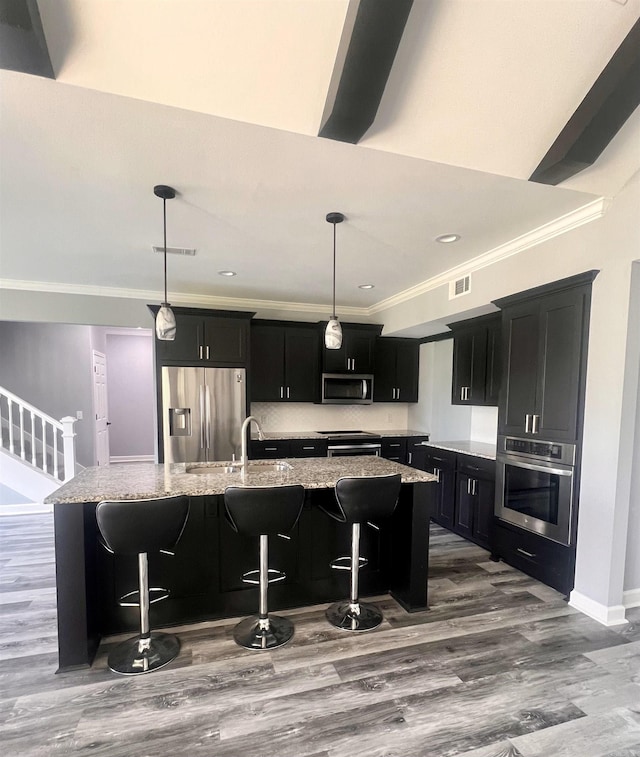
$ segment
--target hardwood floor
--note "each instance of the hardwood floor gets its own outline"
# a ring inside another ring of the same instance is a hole
[[[92,669],[57,675],[55,588],[51,515],[0,517],[0,742],[4,756],[87,755],[139,757],[170,755],[230,757],[468,757],[638,757],[640,753],[640,607],[629,612],[630,624],[610,630],[569,608],[559,594],[501,563],[490,562],[485,551],[439,528],[432,527],[430,611],[409,615],[388,597],[377,598],[386,618],[380,630],[352,636],[328,626],[321,606],[289,612],[297,631],[290,645],[266,654],[240,650],[232,641],[233,620],[207,623],[175,629],[183,642],[180,657],[168,667],[148,675],[129,678],[112,674],[105,665],[111,639],[104,642]]]

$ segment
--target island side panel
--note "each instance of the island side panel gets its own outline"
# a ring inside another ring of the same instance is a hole
[[[435,487],[433,483],[422,482],[402,486],[400,497],[393,519],[392,554],[390,593],[409,613],[428,609],[427,600],[429,557],[429,527],[435,501]]]
[[[76,668],[89,667],[93,661],[98,647],[100,636],[98,631],[97,602],[95,587],[96,566],[95,561],[96,527],[95,516],[95,505],[90,503],[54,504],[54,525],[56,572],[59,666],[58,672]]]

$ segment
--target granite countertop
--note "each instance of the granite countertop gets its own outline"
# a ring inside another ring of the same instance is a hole
[[[496,460],[496,444],[485,443],[466,440],[448,441],[430,441],[424,445],[482,458]]]
[[[314,439],[327,439],[327,436],[316,431],[276,431],[268,432],[264,431],[264,441],[273,440]],[[428,432],[420,431],[409,429],[387,429],[383,430],[377,429],[366,429],[360,429],[367,433],[383,437],[412,436],[429,436]],[[252,428],[251,440],[259,441],[258,436],[254,428]],[[354,432],[343,429],[346,434]]]
[[[340,458],[290,458],[285,460],[290,469],[284,471],[248,472],[243,476],[240,472],[224,473],[223,468],[231,463],[217,463],[210,474],[186,473],[187,468],[197,469],[207,468],[213,464],[201,463],[179,463],[166,466],[152,463],[129,463],[87,468],[46,498],[44,503],[53,504],[96,502],[106,499],[140,499],[176,495],[201,496],[223,494],[226,487],[231,485],[266,486],[301,484],[307,489],[333,488],[339,478],[347,476],[370,476],[401,473],[403,483],[433,482],[437,478],[431,474],[374,456],[356,456]],[[249,463],[255,467],[273,468],[274,460],[253,460]]]

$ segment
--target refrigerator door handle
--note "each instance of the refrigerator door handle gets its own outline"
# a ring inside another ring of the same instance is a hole
[[[200,419],[200,448],[206,448],[205,427],[205,412],[204,391],[205,387],[201,384],[199,387],[199,397]]]
[[[206,448],[213,448],[213,442],[211,437],[212,431],[210,389],[209,385],[205,385],[205,411],[204,422],[206,437]]]

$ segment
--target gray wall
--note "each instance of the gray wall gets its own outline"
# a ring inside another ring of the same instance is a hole
[[[142,332],[138,334],[115,334],[107,332],[106,337],[108,412],[110,424],[109,431],[110,458],[153,457],[155,448],[154,435],[156,407],[155,403],[153,341],[151,332]]]
[[[95,457],[93,400],[91,342],[91,329],[86,326],[64,325],[40,323],[0,322],[0,385],[59,421],[64,416],[75,416],[78,410],[83,412],[83,420],[75,423],[78,462],[84,466],[93,465]]]

